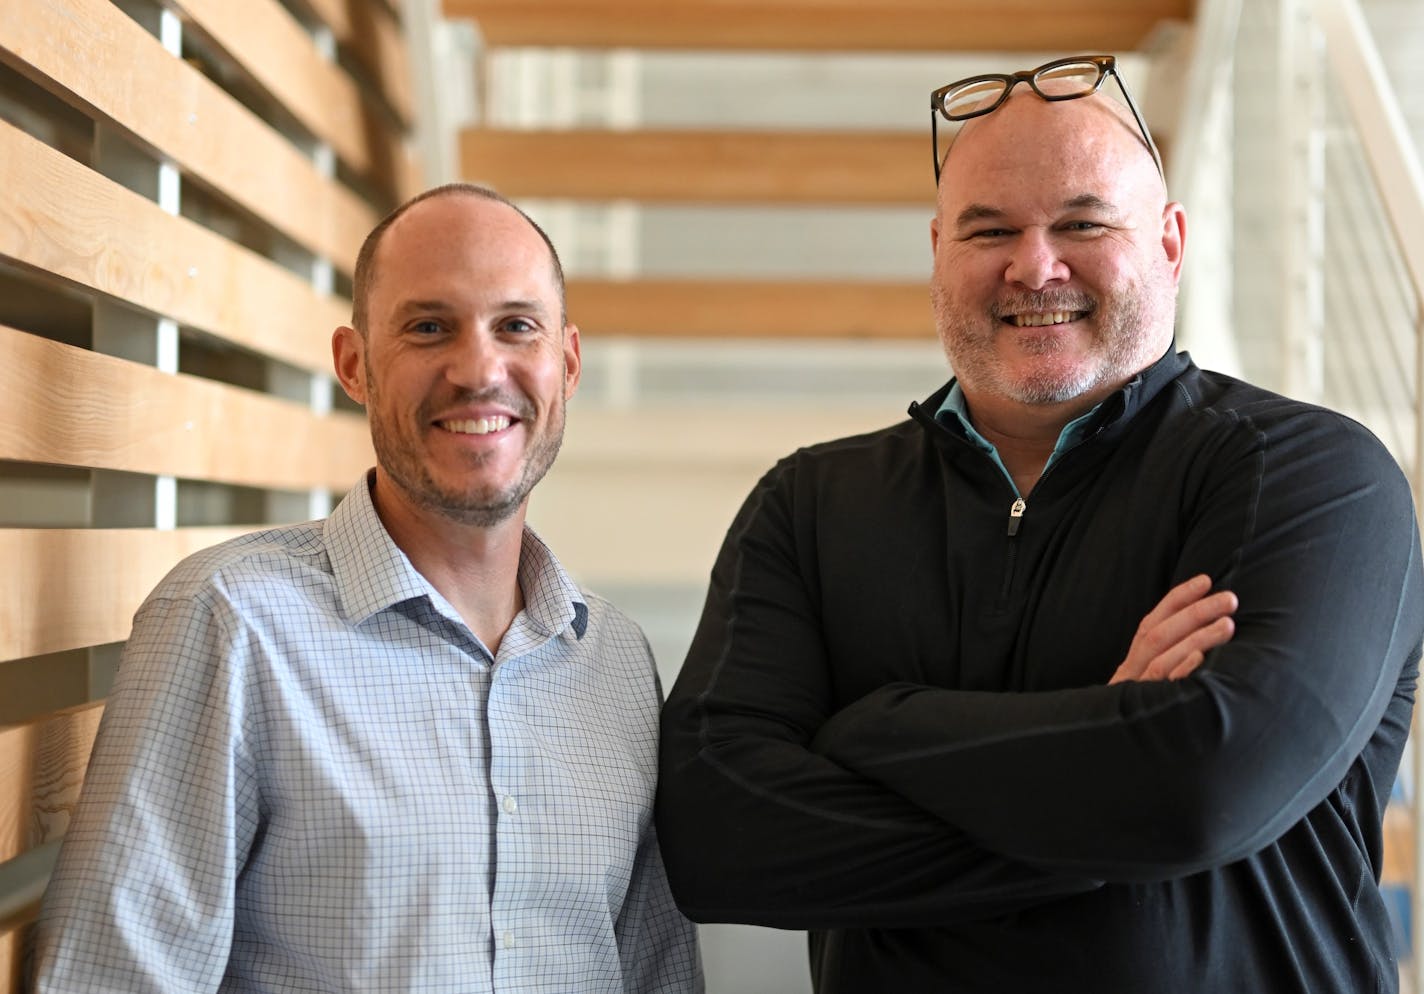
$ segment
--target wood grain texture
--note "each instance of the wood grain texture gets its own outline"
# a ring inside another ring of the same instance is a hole
[[[171,216],[150,201],[127,190],[7,124],[0,121],[0,255],[269,356],[317,373],[331,370],[330,333],[350,318],[348,302],[322,294],[292,273],[186,219]]]
[[[32,722],[0,728],[0,860],[7,860],[42,843],[61,837],[66,830],[82,784],[89,754],[103,709],[102,703],[92,703],[47,715]]]
[[[892,0],[870,4],[862,0],[658,0],[442,0],[445,16],[474,18],[490,46],[518,45],[751,50],[875,51],[1118,52],[1137,48],[1159,20],[1192,19],[1192,0],[1081,0],[1068,4],[1047,0]]]
[[[150,367],[80,349],[0,326],[0,459],[135,472],[258,487],[297,490],[321,487],[344,491],[374,460],[364,417],[337,412],[321,417],[302,405],[193,376],[164,374]]]
[[[190,24],[225,52],[314,136],[331,146],[339,158],[356,173],[375,183],[394,204],[403,198],[408,157],[401,134],[377,112],[360,87],[337,63],[324,57],[302,25],[276,0],[170,0]]]
[[[103,707],[102,701],[60,711],[20,725],[0,727],[0,861],[9,860],[35,847],[63,836],[78,798]],[[39,904],[36,900],[0,924],[0,991],[21,991],[24,948]]]
[[[238,526],[160,531],[145,529],[0,529],[0,550],[8,569],[0,575],[0,661],[121,641],[129,636],[133,614],[151,590],[174,565],[189,554],[253,529]]]
[[[925,283],[885,283],[657,280],[615,281],[579,279],[570,281],[567,288],[569,318],[587,334],[709,338],[838,338],[934,340],[935,332]]]
[[[475,128],[461,134],[462,174],[469,179],[494,185],[507,195],[601,200],[630,199],[647,202],[899,204],[933,205],[935,191],[929,142],[925,135],[900,132],[757,132],[667,130],[624,132],[596,130],[528,131]]]
[[[379,218],[376,211],[344,186],[321,176],[313,164],[282,136],[195,69],[165,51],[156,39],[107,0],[39,0],[5,5],[5,16],[0,18],[0,59],[93,117],[113,123],[176,163],[183,171],[282,233],[349,272],[362,239]]]
[[[386,104],[409,129],[415,117],[409,52],[399,22],[388,6],[375,0],[297,0],[302,6],[331,31],[338,45],[349,52],[377,87]]]

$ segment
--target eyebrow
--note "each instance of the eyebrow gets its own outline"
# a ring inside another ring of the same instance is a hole
[[[395,318],[402,318],[409,314],[426,313],[448,314],[457,311],[458,307],[447,301],[439,299],[412,299],[401,302],[395,309]],[[497,309],[503,312],[531,312],[543,315],[547,309],[538,299],[513,299],[500,302]]]
[[[1006,215],[1006,210],[984,204],[974,203],[963,209],[956,217],[956,226],[961,227],[982,221],[1003,219]],[[1120,210],[1112,203],[1094,194],[1084,193],[1063,201],[1062,208],[1068,210],[1090,209],[1099,211],[1116,216],[1120,215]]]

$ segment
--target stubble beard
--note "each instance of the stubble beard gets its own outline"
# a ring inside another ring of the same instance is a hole
[[[1157,273],[1143,283],[1116,293],[1114,305],[1106,307],[1094,296],[1078,290],[1018,293],[999,298],[984,312],[957,305],[937,281],[930,289],[939,334],[955,377],[981,391],[1022,404],[1036,406],[1063,403],[1110,384],[1123,384],[1160,356],[1154,341],[1160,323],[1162,302],[1175,303],[1174,288],[1165,284]],[[1022,352],[1043,359],[1024,374],[1012,374],[996,350],[997,336],[1033,329],[1020,329],[1001,320],[1004,315],[1028,311],[1087,311],[1096,325],[1088,355],[1075,359],[1066,358],[1070,343],[1051,334],[1024,335],[1017,346]],[[1066,357],[1060,364],[1050,361],[1060,354]]]
[[[379,383],[367,365],[368,419],[377,461],[385,473],[416,506],[463,525],[488,529],[507,521],[521,508],[533,489],[547,473],[560,451],[565,424],[566,402],[561,394],[550,409],[546,430],[533,436],[534,408],[526,398],[497,391],[469,392],[440,400],[441,407],[496,403],[513,410],[531,436],[519,478],[502,490],[481,485],[461,489],[442,485],[418,456],[423,450],[418,437],[409,437],[381,411]],[[431,424],[431,413],[438,408],[430,401],[422,404],[416,419],[416,431],[434,432],[443,430]],[[475,473],[489,456],[474,456],[466,468]]]

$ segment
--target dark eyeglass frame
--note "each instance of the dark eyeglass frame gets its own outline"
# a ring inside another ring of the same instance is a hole
[[[1040,98],[1052,102],[1076,99],[1095,94],[1107,76],[1113,77],[1165,184],[1165,175],[1160,154],[1140,113],[1117,69],[1115,57],[1110,55],[1084,55],[1053,60],[1034,69],[1018,71],[1011,74],[981,74],[961,79],[934,90],[930,96],[932,141],[935,180],[938,185],[942,168],[936,123],[941,115],[950,122],[960,122],[991,113],[1004,103],[1018,83],[1027,83]],[[1089,64],[1097,68],[1097,76],[1091,87],[1081,92],[1056,94],[1043,91],[1038,82],[1041,78],[1065,66]],[[1001,81],[1005,85],[998,98],[989,104],[967,112],[950,114],[944,98],[970,83]]]

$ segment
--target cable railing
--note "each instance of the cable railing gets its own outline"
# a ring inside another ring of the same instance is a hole
[[[1316,28],[1325,64],[1324,189],[1318,191],[1324,211],[1323,318],[1319,331],[1324,353],[1324,400],[1367,423],[1393,451],[1411,480],[1417,509],[1424,508],[1424,311],[1424,169],[1358,0],[1311,0],[1307,8]],[[1421,909],[1424,879],[1418,855],[1424,848],[1424,791],[1419,790],[1419,776],[1424,770],[1424,722],[1416,708],[1411,747],[1395,793],[1410,815],[1386,819],[1387,859],[1393,849],[1397,870],[1408,878],[1408,899],[1395,909],[1409,933],[1401,971],[1404,991],[1424,992],[1424,919]],[[1394,832],[1400,822],[1413,822]]]

